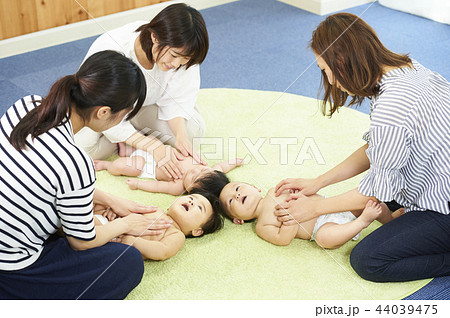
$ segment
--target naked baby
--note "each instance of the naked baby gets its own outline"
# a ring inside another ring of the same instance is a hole
[[[223,225],[223,220],[218,210],[218,205],[217,198],[207,193],[202,194],[193,194],[179,197],[171,204],[165,213],[161,210],[156,211],[154,216],[161,220],[167,220],[166,222],[171,223],[170,227],[166,229],[162,229],[158,235],[136,237],[125,235],[118,238],[114,241],[133,246],[139,250],[145,259],[160,260],[165,260],[175,255],[183,246],[187,237],[199,237],[203,235],[215,232],[221,229]],[[97,226],[108,222],[108,219],[103,216],[109,212],[105,211],[97,211],[95,216]]]

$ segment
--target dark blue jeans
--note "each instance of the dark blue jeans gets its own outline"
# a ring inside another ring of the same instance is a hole
[[[411,211],[392,221],[382,226],[370,234],[355,246],[350,256],[350,261],[353,268],[362,278],[376,282],[394,282],[409,281],[450,275],[450,215],[446,215],[432,211]]]
[[[133,247],[118,243],[108,243],[103,246],[83,251],[73,251],[66,238],[57,238],[47,242],[41,255],[35,263],[25,269],[14,271],[0,271],[0,299],[124,299],[128,293],[138,285],[143,275],[144,268],[142,254]]]

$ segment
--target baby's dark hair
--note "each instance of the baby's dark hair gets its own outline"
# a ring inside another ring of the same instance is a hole
[[[233,217],[228,214],[225,204],[223,203],[219,200],[220,210],[222,215],[226,218],[232,221],[233,221]]]
[[[202,227],[203,233],[201,236],[207,234],[213,233],[223,228],[223,212],[221,211],[221,207],[219,198],[213,194],[209,192],[205,192],[194,190],[190,194],[198,194],[203,196],[209,201],[212,206],[213,212],[210,218]]]
[[[199,178],[193,183],[191,188],[190,193],[193,193],[193,191],[210,193],[219,198],[220,194],[222,190],[230,181],[226,175],[222,172],[217,170],[212,170],[200,178]]]

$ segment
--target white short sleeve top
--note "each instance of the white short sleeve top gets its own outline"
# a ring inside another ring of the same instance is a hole
[[[122,53],[136,63],[143,72],[146,80],[147,88],[147,95],[143,107],[156,104],[159,108],[157,117],[161,120],[168,120],[178,117],[182,117],[189,120],[193,114],[197,96],[200,88],[200,74],[199,65],[194,65],[187,69],[183,67],[177,70],[170,70],[166,72],[160,70],[156,64],[151,70],[147,70],[139,63],[134,50],[135,41],[140,33],[134,31],[140,26],[147,23],[146,21],[137,21],[107,32],[97,38],[91,46],[85,58],[85,59],[97,52],[105,50],[114,50]],[[119,124],[102,133],[112,142],[122,142],[129,138],[136,131],[132,125],[124,120]]]

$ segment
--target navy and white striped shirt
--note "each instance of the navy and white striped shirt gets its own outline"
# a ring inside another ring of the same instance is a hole
[[[450,83],[438,73],[429,70],[413,60],[413,68],[406,67],[392,70],[383,75],[379,83],[381,92],[371,101],[371,122],[369,134],[367,139],[369,146],[366,152],[370,162],[370,169],[359,184],[359,193],[368,196],[374,196],[378,199],[385,202],[393,200],[404,206],[406,212],[413,210],[423,211],[428,209],[445,214],[449,214],[450,189]]]
[[[83,240],[91,240],[95,238],[95,229],[93,219],[93,198],[95,178],[95,172],[92,160],[85,152],[74,143],[72,126],[69,120],[32,140],[30,135],[26,141],[27,147],[19,152],[11,145],[7,139],[15,125],[32,109],[39,106],[41,97],[34,95],[23,98],[10,107],[2,117],[0,123],[0,270],[16,270],[24,268],[35,262],[42,251],[44,241],[61,226],[66,235]]]

